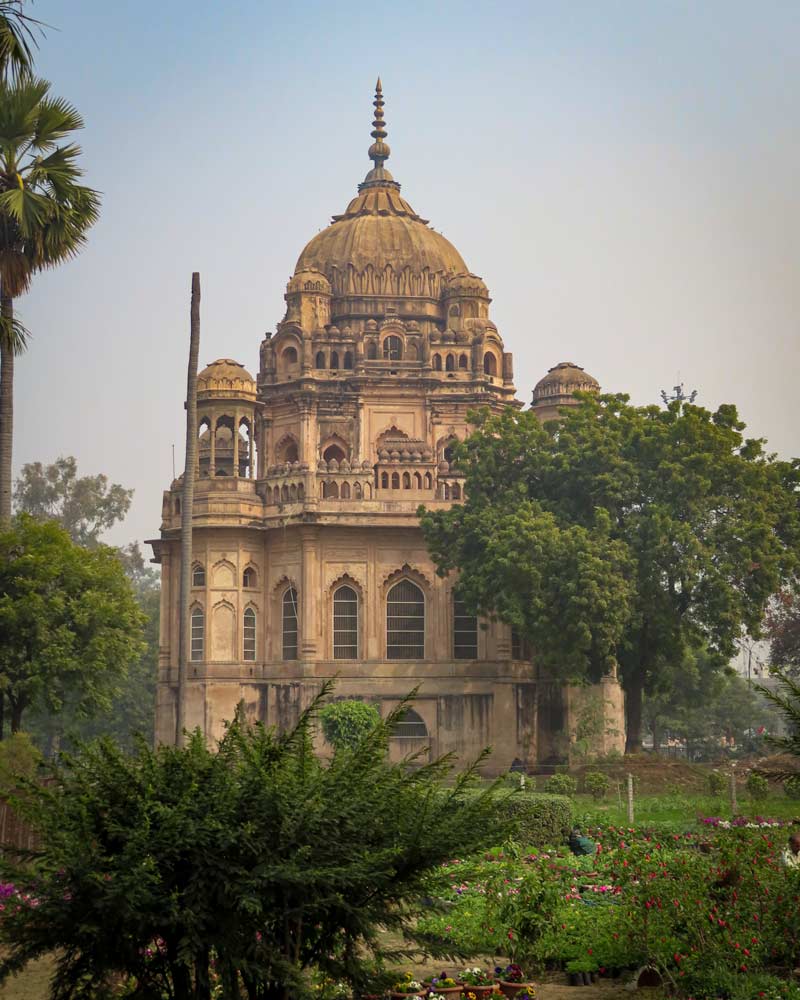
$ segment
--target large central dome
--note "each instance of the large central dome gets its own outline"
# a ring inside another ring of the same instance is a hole
[[[428,225],[400,195],[400,186],[383,165],[391,152],[385,141],[381,79],[376,84],[374,129],[371,134],[375,140],[368,152],[374,165],[343,214],[334,216],[331,225],[312,239],[300,255],[294,273],[316,269],[326,275],[336,294],[368,290],[361,279],[367,271],[380,275],[389,271],[396,295],[437,295],[443,278],[469,271],[464,260],[452,244]]]

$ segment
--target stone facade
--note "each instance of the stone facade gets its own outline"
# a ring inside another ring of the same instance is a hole
[[[438,578],[418,527],[417,507],[446,508],[463,496],[463,479],[451,465],[451,446],[468,433],[468,410],[516,406],[512,358],[489,315],[490,297],[485,283],[468,269],[457,250],[413,211],[384,165],[388,156],[379,85],[370,158],[374,164],[349,207],[307,245],[287,286],[285,319],[262,341],[257,381],[231,359],[212,363],[198,377],[199,454],[193,524],[192,652],[186,698],[186,723],[216,740],[241,701],[249,717],[282,727],[291,723],[327,678],[337,676],[336,697],[370,699],[385,714],[418,685],[419,697],[392,745],[396,756],[429,745],[433,754],[452,751],[465,760],[492,744],[491,771],[505,770],[516,757],[530,764],[562,754],[582,698],[543,676],[504,623],[476,621],[454,600],[454,578]],[[174,740],[180,561],[180,481],[164,494],[160,539],[152,543],[162,570],[161,640],[156,735],[164,743]],[[616,737],[604,738],[621,747],[621,696],[615,678],[598,687]]]

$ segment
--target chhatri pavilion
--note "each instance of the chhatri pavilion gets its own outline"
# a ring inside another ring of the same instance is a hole
[[[589,698],[603,706],[607,722],[597,750],[623,747],[622,692],[615,676],[591,688],[571,688],[541,672],[534,655],[506,624],[473,617],[454,594],[455,577],[439,578],[426,548],[416,514],[418,506],[445,508],[463,499],[464,479],[452,463],[452,445],[469,434],[468,410],[522,407],[515,394],[512,357],[491,318],[489,288],[467,265],[458,250],[414,211],[389,171],[381,85],[377,83],[369,171],[345,210],[305,246],[287,287],[285,316],[260,344],[257,379],[239,362],[222,358],[198,374],[199,462],[195,470],[190,657],[185,696],[185,724],[217,740],[241,702],[249,718],[280,727],[289,726],[329,678],[338,677],[334,697],[370,701],[385,715],[416,686],[420,693],[392,740],[394,757],[425,748],[467,759],[492,744],[491,772],[505,770],[517,759],[529,765],[562,757]],[[160,538],[152,543],[163,573],[156,739],[174,741],[178,670],[181,480],[164,493]],[[533,408],[544,419],[554,418],[576,390],[598,390],[598,383],[575,364],[563,363],[553,367],[534,389]]]

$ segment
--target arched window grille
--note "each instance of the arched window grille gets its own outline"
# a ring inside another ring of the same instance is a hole
[[[333,601],[333,655],[335,659],[358,659],[358,622],[359,604],[357,592],[351,587],[347,585],[342,585],[335,591]]]
[[[468,360],[467,355],[461,354],[459,357],[459,368],[466,370],[468,367]]]
[[[325,369],[325,356],[323,352],[318,352],[316,355],[315,365],[316,369]]]
[[[292,586],[284,592],[282,600],[282,657],[284,661],[296,660],[298,652],[298,603],[296,590]]]
[[[383,343],[383,358],[386,360],[402,360],[403,346],[401,337],[391,335],[386,337]]]
[[[491,376],[495,376],[497,373],[497,365],[495,356],[491,353],[485,353],[483,363],[484,373]]]
[[[339,366],[339,359],[338,352],[333,351],[331,355],[331,359],[330,366],[332,370],[338,370]]]
[[[463,601],[454,597],[453,610],[453,654],[456,659],[476,659],[478,655],[477,646],[478,648],[477,617],[469,613]]]
[[[192,573],[192,587],[204,587],[206,582],[205,573],[205,568],[201,565],[197,564],[193,566]]]
[[[248,566],[243,573],[243,588],[254,588],[257,584],[257,576],[254,568]]]
[[[190,653],[192,661],[202,661],[204,657],[204,613],[201,607],[196,607],[192,610],[191,617],[191,640]]]
[[[427,738],[428,734],[426,725],[418,713],[412,709],[407,709],[403,715],[395,725],[393,737],[400,739],[416,739]]]
[[[425,600],[422,590],[409,580],[401,580],[390,589],[387,595],[387,659],[423,659],[425,651]]]
[[[442,362],[441,355],[435,354],[433,357],[433,369],[437,371],[442,371]]]
[[[243,655],[245,661],[255,661],[256,657],[256,616],[255,612],[251,607],[244,610],[243,621]]]
[[[445,369],[446,371],[451,372],[455,370],[455,359],[453,354],[449,354],[446,356]]]

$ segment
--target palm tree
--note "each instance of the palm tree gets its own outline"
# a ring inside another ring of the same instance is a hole
[[[83,121],[74,107],[62,99],[49,96],[49,82],[25,76],[15,81],[0,78],[0,527],[11,518],[11,495],[14,356],[24,344],[24,329],[14,320],[14,300],[29,289],[34,273],[58,265],[77,254],[85,243],[87,231],[98,218],[100,200],[97,192],[77,182],[83,173],[78,164],[81,148],[67,139],[73,132],[83,127]]]
[[[0,0],[0,76],[4,79],[11,77],[18,80],[32,73],[33,49],[37,44],[33,29],[36,25],[41,31],[41,23],[23,12],[23,0]]]

